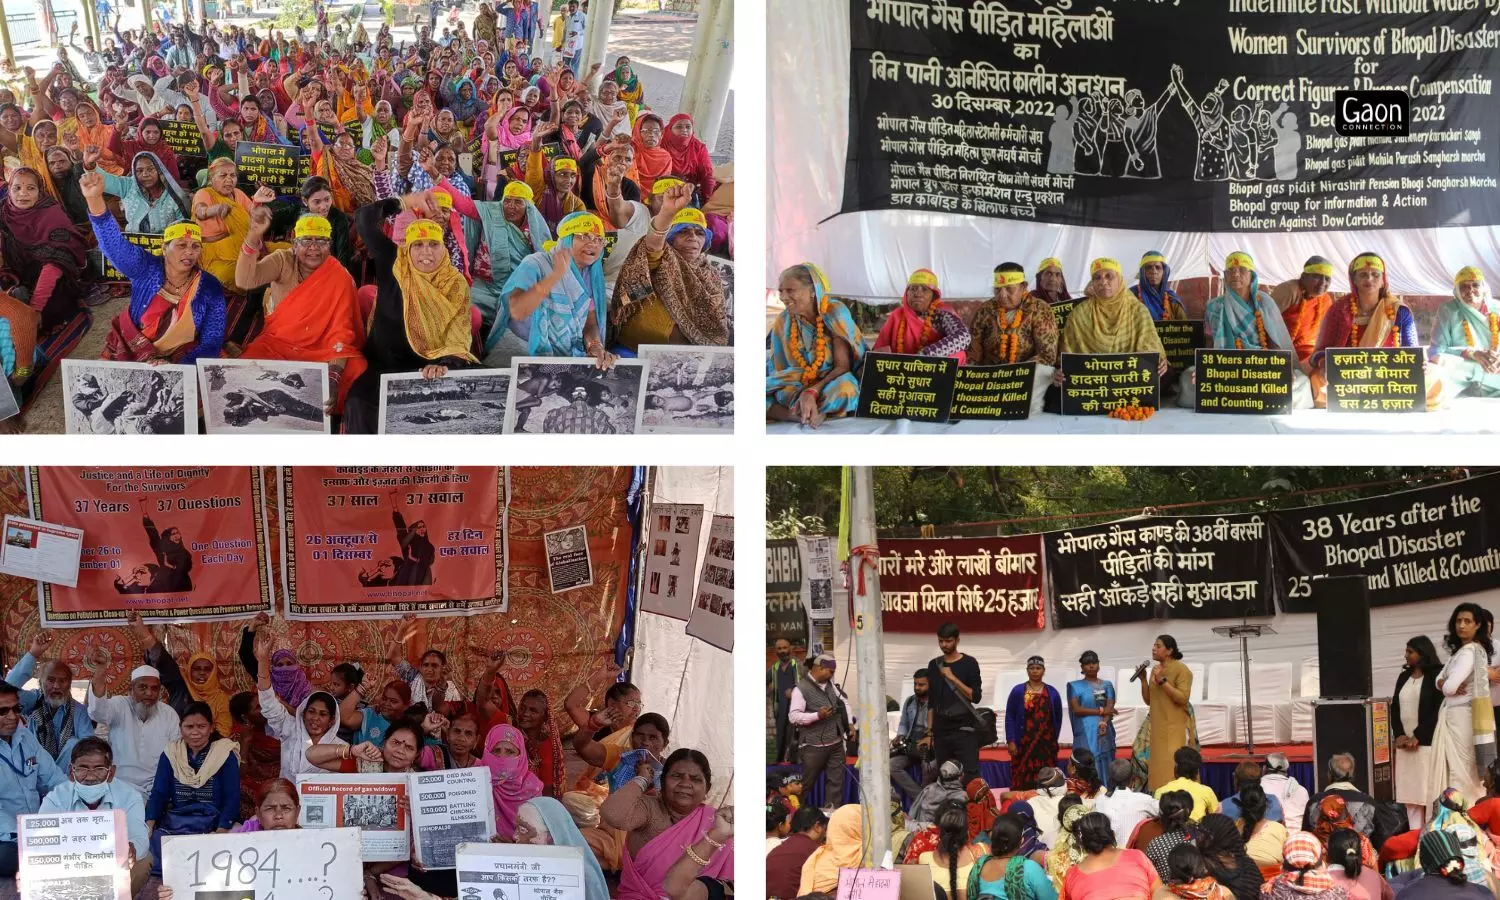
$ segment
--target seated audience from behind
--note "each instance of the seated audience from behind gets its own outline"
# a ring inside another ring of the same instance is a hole
[[[1191,795],[1194,801],[1190,819],[1196,822],[1206,814],[1219,811],[1219,802],[1216,794],[1212,789],[1199,781],[1202,764],[1202,755],[1193,747],[1181,747],[1174,753],[1174,769],[1176,777],[1158,789],[1154,794],[1159,801],[1165,793],[1172,791],[1184,791]]]

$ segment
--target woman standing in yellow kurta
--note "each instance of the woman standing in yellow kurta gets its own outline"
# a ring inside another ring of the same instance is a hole
[[[1190,727],[1189,699],[1191,695],[1193,678],[1192,672],[1181,662],[1182,654],[1173,635],[1162,634],[1153,644],[1151,655],[1155,663],[1142,685],[1142,696],[1149,708],[1150,727],[1149,790],[1153,791],[1175,778],[1174,751],[1188,744]]]

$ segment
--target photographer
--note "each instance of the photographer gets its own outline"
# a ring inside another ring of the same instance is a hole
[[[920,785],[912,779],[907,770],[914,761],[923,766],[924,782],[931,754],[926,746],[918,746],[927,735],[928,705],[928,670],[919,668],[913,675],[913,694],[904,700],[896,737],[892,743],[890,765],[892,784],[905,795],[908,801],[914,800],[921,789]]]

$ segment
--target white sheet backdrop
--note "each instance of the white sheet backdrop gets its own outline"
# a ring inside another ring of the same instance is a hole
[[[668,751],[690,746],[705,754],[713,770],[713,785],[708,802],[717,802],[725,796],[733,780],[733,655],[685,634],[685,621],[643,612],[637,618],[633,681],[642,692],[643,711],[663,714],[672,727]],[[663,503],[702,503],[705,508],[705,526],[701,531],[698,564],[701,569],[709,534],[707,524],[715,513],[734,515],[733,470],[728,467],[691,467],[657,466],[652,501]],[[695,570],[692,585],[698,582]]]
[[[1465,265],[1477,265],[1500,281],[1500,227],[1455,227],[1418,231],[1402,230],[1245,235],[1111,230],[910,211],[883,211],[848,214],[818,225],[841,208],[848,133],[850,43],[847,0],[770,0],[768,20],[768,288],[774,291],[780,270],[802,261],[814,261],[826,272],[834,293],[864,299],[898,298],[912,269],[932,267],[950,299],[990,297],[993,266],[1010,259],[1030,268],[1049,255],[1062,259],[1072,291],[1081,291],[1089,260],[1101,256],[1115,257],[1130,271],[1146,249],[1162,249],[1172,265],[1174,279],[1208,276],[1232,250],[1247,250],[1257,261],[1263,284],[1272,284],[1298,274],[1308,256],[1319,253],[1341,266],[1362,251],[1378,252],[1388,261],[1393,287],[1400,293],[1446,295],[1452,292],[1452,275]],[[1335,278],[1334,290],[1347,290],[1347,278]]]

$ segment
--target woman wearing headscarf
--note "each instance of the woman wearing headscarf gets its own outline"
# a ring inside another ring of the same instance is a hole
[[[694,860],[703,864],[699,876],[720,880],[733,880],[733,840],[716,841],[710,834],[719,812],[705,801],[712,786],[711,768],[704,754],[691,748],[679,748],[664,761],[661,792],[653,796],[646,793],[651,784],[640,775],[604,801],[599,810],[604,824],[627,832],[618,897],[622,900],[657,900],[662,894],[666,873],[688,851]]]
[[[273,657],[271,636],[268,629],[260,629],[253,638],[253,651],[257,666],[256,689],[267,732],[281,742],[281,777],[293,781],[301,774],[319,774],[338,770],[337,761],[346,757],[348,744],[337,736],[339,720],[338,704],[331,694],[323,691],[314,691],[305,695],[297,704],[284,704],[280,694],[273,688],[276,668],[288,669],[292,667],[275,665],[274,659],[289,651],[282,648]],[[332,754],[335,760],[327,766],[309,760],[307,750],[318,745],[331,745],[338,751]],[[299,692],[290,689],[284,676],[281,687],[292,697]],[[292,658],[296,672],[302,671]]]
[[[1100,258],[1090,263],[1091,278],[1085,297],[1066,318],[1060,349],[1062,353],[1157,353],[1159,358],[1158,373],[1165,374],[1168,368],[1168,360],[1149,311],[1125,286],[1119,263],[1114,259]],[[1054,385],[1061,386],[1065,375],[1060,367],[1053,377]]]
[[[263,184],[257,191],[253,201],[236,186],[237,167],[232,159],[220,157],[208,166],[207,185],[194,194],[192,204],[193,217],[202,231],[202,267],[224,285],[226,291],[241,292],[235,285],[234,274],[236,264],[249,231],[250,215],[255,206],[269,203],[275,200],[275,191]]]
[[[1045,865],[1046,855],[1049,849],[1044,841],[1038,825],[1034,809],[1027,800],[1016,800],[1004,806],[1003,813],[1015,816],[1022,824],[1022,841],[1017,853],[1031,859],[1041,865]]]
[[[685,113],[678,113],[669,120],[661,144],[672,157],[672,173],[694,185],[700,204],[706,203],[718,187],[713,172],[713,165],[707,145],[694,134],[694,123],[691,116]]]
[[[1350,347],[1374,348],[1421,347],[1414,314],[1402,298],[1390,290],[1385,262],[1379,255],[1367,252],[1356,256],[1349,266],[1351,291],[1343,297],[1334,299],[1323,319],[1315,350],[1309,360],[1311,381],[1317,408],[1325,407],[1327,389],[1326,350]],[[1444,390],[1439,368],[1428,366],[1426,372],[1428,408],[1439,404]]]
[[[1289,837],[1284,845],[1282,855],[1282,873],[1264,884],[1260,894],[1268,900],[1345,900],[1346,892],[1335,884],[1322,862],[1322,845],[1316,837],[1306,832],[1300,832]]]
[[[5,270],[31,291],[27,304],[39,316],[37,334],[45,334],[58,324],[72,317],[82,303],[82,280],[87,258],[87,244],[84,236],[55,199],[43,192],[41,176],[34,170],[23,167],[10,173],[0,205],[0,248]]]
[[[86,156],[90,147],[98,147],[100,152],[99,166],[111,174],[123,174],[122,160],[108,149],[114,138],[115,130],[113,125],[103,122],[99,107],[91,100],[85,97],[80,99],[77,115],[78,123],[77,135],[79,143]]]
[[[925,825],[935,824],[938,811],[944,802],[955,800],[967,801],[967,793],[964,785],[962,765],[953,760],[947,760],[939,769],[937,778],[917,795],[908,811],[908,817],[911,821]]]
[[[580,142],[585,142],[591,137],[600,142],[607,141],[618,136],[632,137],[630,111],[627,103],[619,98],[619,87],[613,81],[607,80],[600,84],[597,96],[590,99],[587,110],[588,117],[582,128]]]
[[[480,313],[480,334],[484,334],[507,309],[501,289],[524,260],[533,253],[540,253],[552,239],[552,232],[536,205],[531,187],[521,181],[511,181],[505,185],[499,201],[475,201],[457,191],[452,192],[454,210],[477,224],[478,228],[463,227],[468,260],[487,259],[488,271],[476,271],[470,300]]]
[[[650,193],[655,180],[673,174],[673,156],[662,144],[665,127],[662,118],[653,112],[647,112],[636,118],[633,130],[633,145],[635,153],[635,170],[638,176],[636,180],[643,192]]]
[[[45,156],[50,176],[56,192],[56,198],[71,222],[78,226],[87,226],[87,207],[78,184],[78,180],[84,170],[75,162],[73,154],[63,147],[53,147],[46,152]]]
[[[1066,807],[1060,815],[1060,827],[1057,841],[1049,851],[1045,868],[1049,878],[1057,891],[1062,894],[1064,880],[1069,870],[1083,860],[1085,854],[1076,834],[1076,828],[1080,820],[1091,811],[1088,807],[1079,802]]]
[[[1278,350],[1296,352],[1280,312],[1271,296],[1260,289],[1259,277],[1252,256],[1241,251],[1235,251],[1227,256],[1224,266],[1224,293],[1208,301],[1205,316],[1206,337],[1212,347],[1222,349]],[[1292,373],[1292,409],[1307,409],[1313,406],[1311,384],[1294,362]],[[1196,365],[1184,370],[1180,382],[1179,406],[1191,409],[1195,407],[1196,385]]]
[[[1462,603],[1455,607],[1448,621],[1443,644],[1451,655],[1435,683],[1446,697],[1434,744],[1446,766],[1446,776],[1437,782],[1457,789],[1464,797],[1481,797],[1479,774],[1496,755],[1495,721],[1487,675],[1494,648],[1490,637],[1482,623],[1485,611],[1476,603]]]
[[[1056,766],[1059,750],[1059,734],[1063,722],[1061,697],[1054,687],[1044,683],[1045,663],[1041,656],[1031,656],[1026,665],[1028,680],[1013,687],[1007,700],[1005,716],[1005,732],[1011,759],[1011,785],[1017,790],[1032,790],[1036,787],[1037,775],[1042,769]]]
[[[54,147],[59,146],[59,134],[56,124],[49,119],[44,119],[32,124],[30,134],[21,134],[19,146],[19,159],[23,168],[28,168],[36,172],[40,180],[43,192],[54,200],[58,199],[57,188],[53,183],[46,159],[47,153]]]
[[[417,194],[375,202],[359,209],[355,216],[356,229],[365,244],[376,273],[376,297],[364,350],[369,369],[352,384],[345,406],[344,428],[347,433],[373,434],[377,432],[381,374],[420,371],[427,378],[441,378],[450,368],[478,362],[469,349],[472,336],[468,283],[453,264],[443,243],[443,227],[430,219],[416,219],[405,227],[404,242],[399,248],[382,230],[383,220],[404,210],[435,216],[437,207],[428,195]]]
[[[1149,310],[1154,321],[1187,319],[1187,313],[1177,294],[1170,286],[1170,267],[1160,250],[1149,250],[1142,256],[1138,273],[1138,282],[1130,289]]]
[[[346,214],[352,214],[357,209],[373,202],[376,198],[372,169],[357,157],[357,140],[352,132],[342,131],[335,136],[330,146],[324,143],[319,129],[311,128],[309,134],[312,150],[311,173],[326,178],[332,190],[335,206]]]
[[[485,110],[485,104],[479,96],[475,83],[468,76],[459,79],[448,97],[448,109],[458,126],[472,129],[478,118]]]
[[[501,289],[500,309],[486,345],[487,354],[514,355],[523,344],[528,356],[591,357],[600,369],[609,369],[617,359],[605,346],[608,300],[603,279],[604,225],[593,213],[579,212],[565,218],[559,225],[557,246],[550,252],[532,253],[521,262]]]
[[[693,187],[681,183],[664,193],[659,211],[654,216],[650,233],[633,247],[616,279],[609,318],[614,342],[634,354],[642,344],[684,344],[726,346],[731,343],[721,275],[706,262],[707,224],[702,212],[689,207]]]
[[[192,701],[207,704],[213,714],[213,722],[227,731],[233,721],[229,707],[230,694],[220,685],[216,662],[209,653],[199,652],[190,657],[185,681],[188,693]]]
[[[547,695],[540,690],[532,689],[525,693],[517,706],[515,724],[525,737],[527,757],[530,769],[541,781],[544,795],[559,798],[565,790],[565,762],[559,729],[553,717]]]
[[[1259,865],[1249,857],[1240,832],[1232,819],[1221,814],[1214,813],[1206,815],[1190,829],[1193,841],[1201,853],[1210,875],[1236,900],[1254,900],[1259,895],[1263,881]]]
[[[226,317],[224,291],[218,279],[198,266],[202,251],[200,226],[190,222],[178,222],[163,230],[162,256],[155,255],[125,240],[104,202],[104,177],[98,173],[86,173],[79,182],[89,205],[90,220],[100,248],[110,263],[131,281],[131,302],[115,319],[105,343],[104,359],[141,362],[153,360],[190,364],[201,358],[216,358],[222,349]]]
[[[918,269],[911,274],[900,304],[889,314],[878,335],[873,350],[878,352],[957,358],[962,365],[967,359],[966,351],[971,340],[970,332],[960,317],[943,302],[936,274],[928,269]]]
[[[1455,834],[1445,831],[1428,831],[1421,836],[1418,851],[1423,877],[1408,883],[1396,894],[1397,900],[1487,900],[1494,895],[1470,880],[1466,873],[1466,861],[1460,840]]]
[[[285,648],[279,648],[270,656],[270,680],[277,697],[291,707],[298,707],[314,691],[311,682],[292,650]]]
[[[990,830],[999,813],[994,796],[986,782],[981,778],[972,778],[966,786],[968,820],[970,841],[988,842]]]
[[[1487,832],[1469,816],[1466,796],[1452,787],[1443,791],[1434,807],[1434,817],[1427,827],[1430,832],[1445,832],[1457,838],[1463,854],[1465,876],[1469,882],[1484,888],[1494,894],[1500,885],[1496,870],[1497,862],[1495,847]]]
[[[635,73],[628,57],[622,55],[617,58],[614,70],[606,79],[617,86],[620,101],[626,103],[629,110],[631,121],[635,121],[637,112],[644,104],[644,91]]]
[[[609,892],[602,869],[569,812],[560,801],[547,797],[535,797],[520,805],[516,813],[515,840],[516,844],[573,847],[583,851],[585,884],[583,896],[584,900],[609,900]]]
[[[842,302],[827,298],[828,286],[824,274],[810,262],[788,268],[778,277],[779,294],[785,308],[777,317],[771,329],[767,367],[766,408],[768,421],[798,422],[816,429],[827,417],[852,415],[857,408],[859,385],[857,373],[864,354],[864,343],[854,319]]]
[[[838,808],[829,816],[825,841],[804,861],[801,880],[797,893],[799,897],[814,893],[833,894],[838,887],[839,869],[859,867],[862,856],[862,810],[858,804],[848,804]]]
[[[1483,274],[1477,267],[1466,266],[1455,275],[1453,297],[1439,308],[1437,322],[1433,331],[1429,357],[1444,373],[1445,382],[1454,396],[1472,385],[1479,396],[1490,397],[1500,396],[1500,309],[1489,295]]]
[[[1431,801],[1444,785],[1439,783],[1447,768],[1433,746],[1442,713],[1444,695],[1435,683],[1442,670],[1434,645],[1426,635],[1418,635],[1408,640],[1405,647],[1404,664],[1393,689],[1390,714],[1394,748],[1394,795],[1396,801],[1406,807],[1409,826],[1414,829],[1421,827]]]
[[[481,762],[490,772],[497,834],[503,841],[510,842],[516,838],[517,812],[523,803],[541,796],[543,789],[542,781],[529,769],[525,736],[514,726],[503,724],[492,727],[485,737]]]
[[[160,121],[155,118],[145,118],[133,131],[131,137],[127,138],[117,129],[112,142],[109,148],[119,160],[134,159],[136,155],[142,152],[149,152],[154,154],[174,180],[180,179],[177,157],[163,137]]]
[[[1033,281],[1034,286],[1032,291],[1034,295],[1050,304],[1054,304],[1071,299],[1072,295],[1067,287],[1063,266],[1059,258],[1049,257],[1039,262]]]
[[[143,150],[132,159],[130,177],[103,172],[106,192],[119,198],[126,222],[126,229],[132,232],[161,234],[170,224],[192,218],[191,203],[187,195],[170,176],[161,160],[153,153]],[[97,148],[84,151],[84,170],[92,171],[98,159],[98,152]],[[103,170],[102,162],[97,168]]]

